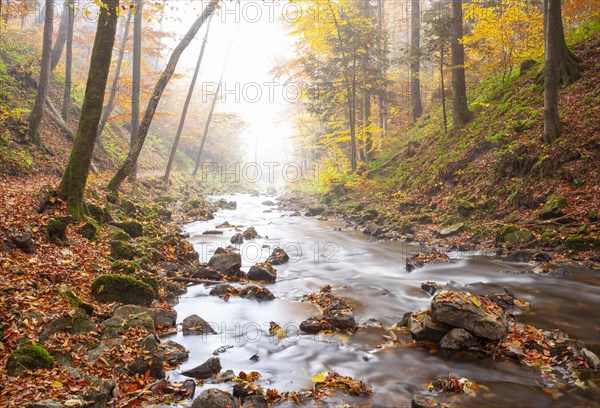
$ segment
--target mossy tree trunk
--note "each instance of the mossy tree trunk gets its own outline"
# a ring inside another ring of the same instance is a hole
[[[67,121],[69,112],[71,105],[72,58],[73,33],[74,29],[74,9],[75,5],[74,0],[69,0],[67,3],[67,8],[62,12],[67,14],[68,22],[67,29],[66,48],[65,71],[65,82],[63,95],[62,116],[63,120]]]
[[[462,44],[463,34],[463,25],[462,0],[452,0],[451,43],[451,60],[452,66],[451,70],[452,76],[452,114],[455,129],[460,129],[470,120],[470,113],[467,102],[465,70],[465,58],[464,45]]]
[[[143,0],[137,0],[134,19],[133,40],[132,82],[131,118],[130,147],[132,147],[139,131],[140,111],[141,74],[142,35],[143,10]],[[129,176],[130,181],[135,181],[137,170],[137,157]]]
[[[29,116],[29,121],[28,135],[31,141],[36,145],[41,146],[41,138],[39,133],[39,129],[43,115],[45,105],[48,92],[48,86],[51,68],[52,39],[54,14],[54,0],[46,0],[45,3],[44,21],[43,42],[40,75],[38,83],[38,88],[33,108]]]
[[[129,34],[129,28],[133,12],[133,8],[130,8],[123,30],[118,56],[109,97],[99,125],[98,137],[100,137],[112,112],[114,107],[114,103],[122,66],[128,34]]]
[[[61,196],[66,199],[68,208],[73,217],[77,221],[82,219],[84,215],[84,192],[88,175],[101,114],[112,55],[117,23],[117,9],[119,5],[119,0],[103,0],[106,7],[102,7],[92,51],[86,89],[77,131],[69,159],[60,187]]]
[[[195,86],[204,54],[208,38],[212,16],[208,19],[207,27],[201,48],[195,69],[188,91],[181,115],[180,120],[173,144],[163,180],[164,183],[168,183],[170,175],[183,129],[185,122],[188,109]]]
[[[52,49],[51,64],[51,69],[52,71],[57,67],[62,55],[67,39],[67,35],[69,20],[69,14],[67,11],[68,5],[68,1],[63,2],[63,8],[61,18],[55,43]]]
[[[111,191],[116,193],[122,183],[129,175],[133,171],[149,130],[152,120],[161,97],[176,68],[179,59],[181,55],[195,36],[205,21],[213,14],[217,7],[220,0],[211,0],[202,13],[196,20],[181,41],[174,50],[170,58],[164,71],[158,81],[148,102],[144,116],[138,133],[123,164],[109,183],[108,187]]]

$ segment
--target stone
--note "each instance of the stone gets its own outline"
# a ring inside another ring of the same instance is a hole
[[[556,218],[560,217],[564,215],[564,211],[563,210],[566,206],[568,202],[566,197],[562,195],[550,195],[546,200],[543,208],[539,213],[540,218],[544,220]]]
[[[581,351],[582,356],[583,356],[591,369],[596,370],[600,370],[600,358],[594,353],[586,348],[582,348]]]
[[[135,238],[143,236],[143,225],[136,221],[130,220],[131,221],[119,222],[112,222],[110,225],[120,228],[126,232],[130,237]]]
[[[26,253],[29,254],[33,253],[35,248],[35,244],[32,237],[32,228],[29,224],[24,226],[24,231],[20,233],[10,236],[10,240],[12,244]]]
[[[43,213],[47,207],[53,205],[56,200],[58,193],[55,188],[49,185],[44,185],[35,193],[33,198],[36,205],[36,213]]]
[[[255,394],[253,395],[249,395],[245,398],[243,403],[242,408],[268,408],[268,404],[266,399],[263,395]]]
[[[159,308],[148,308],[148,313],[152,318],[154,322],[155,326],[170,327],[176,327],[177,313],[175,310],[170,310]]]
[[[367,234],[373,236],[377,236],[382,234],[383,232],[383,228],[375,223],[376,222],[369,222],[363,231],[364,234]]]
[[[84,224],[84,225],[77,229],[77,233],[85,238],[90,241],[94,241],[98,238],[100,233],[100,229],[98,225],[95,221],[91,220]]]
[[[219,357],[212,357],[205,362],[198,366],[188,370],[182,371],[181,374],[185,376],[190,377],[197,379],[206,379],[211,377],[219,373],[222,369]]]
[[[289,257],[285,250],[279,247],[275,247],[272,252],[270,256],[267,258],[266,262],[272,265],[279,265],[284,264],[288,262],[290,258]]]
[[[123,240],[116,240],[114,239],[110,241],[110,254],[112,258],[116,260],[119,259],[134,260],[134,259],[143,257],[145,255],[142,249],[136,245],[132,243],[127,242]]]
[[[540,262],[547,262],[553,259],[552,255],[549,254],[545,252],[538,252],[533,256],[533,260]]]
[[[115,309],[112,317],[103,322],[104,326],[103,336],[111,338],[117,337],[132,327],[142,327],[153,334],[155,330],[154,322],[147,309],[132,305],[123,305],[116,308]]]
[[[458,234],[459,233],[463,231],[465,226],[464,223],[456,223],[458,224],[451,225],[446,227],[439,230],[437,235],[443,238]]]
[[[47,399],[39,401],[33,403],[28,406],[30,408],[63,408],[64,406],[63,404],[57,401],[50,399]]]
[[[50,240],[54,242],[58,242],[59,244],[63,244],[67,242],[66,230],[68,226],[71,221],[71,217],[56,216],[49,220],[46,228],[47,234]]]
[[[161,355],[162,359],[167,362],[171,365],[176,365],[181,363],[185,361],[189,358],[189,351],[185,347],[178,343],[171,340],[165,341],[167,342],[159,344],[159,348]]]
[[[446,292],[436,295],[432,301],[431,316],[436,323],[444,323],[449,325],[467,330],[476,336],[495,341],[501,340],[507,332],[508,328],[508,323],[506,317],[502,308],[483,297],[465,292]]]
[[[510,253],[505,257],[505,261],[509,262],[524,263],[530,262],[533,256],[533,252],[528,250],[519,250]]]
[[[13,377],[20,376],[27,370],[32,370],[44,368],[48,369],[53,367],[53,361],[48,352],[44,347],[38,344],[33,344],[16,349],[8,358],[6,366],[7,375]]]
[[[460,328],[454,328],[447,333],[440,341],[440,347],[443,349],[455,350],[464,349],[471,347],[477,346],[478,342],[476,338],[468,331]]]
[[[244,242],[244,238],[242,234],[241,233],[237,233],[231,238],[230,242],[233,244],[241,244]]]
[[[183,334],[216,334],[216,332],[210,324],[199,316],[194,314],[185,318],[182,323]]]
[[[219,272],[211,268],[206,268],[200,267],[192,273],[191,277],[197,279],[202,279],[219,280],[220,276]]]
[[[131,241],[131,237],[123,230],[120,228],[110,225],[109,226],[109,231],[108,235],[110,240],[113,241]]]
[[[506,242],[514,244],[518,244],[527,242],[531,241],[535,238],[533,234],[514,225],[506,225],[496,230],[496,244],[500,244]]]
[[[221,297],[228,294],[230,292],[235,289],[232,285],[228,284],[219,284],[212,288],[210,292],[209,291],[209,295],[213,296],[217,296]]]
[[[92,384],[94,388],[90,387],[83,396],[83,400],[86,400],[85,408],[104,408],[112,397],[112,393],[116,385],[115,380],[102,380],[96,377],[87,377],[88,382]]]
[[[128,371],[131,375],[140,374],[144,375],[145,373],[149,371],[151,376],[157,379],[163,378],[165,374],[163,366],[162,355],[159,349],[159,344],[155,335],[147,335],[142,342],[143,355],[137,358],[132,365],[128,367]]]
[[[417,394],[413,396],[411,403],[411,408],[449,408],[448,405],[443,404],[438,402],[434,400],[429,396],[420,394]]]
[[[451,326],[437,322],[432,319],[431,312],[429,309],[423,311],[412,313],[408,319],[407,326],[414,340],[419,341],[429,341],[438,342],[453,328]]]
[[[149,306],[154,298],[154,292],[151,286],[129,275],[109,274],[105,274],[95,279],[92,284],[92,293],[93,297],[102,302],[117,302],[136,305]]]
[[[40,342],[44,342],[48,337],[51,334],[62,332],[68,333],[69,335],[86,334],[92,332],[98,333],[99,331],[98,327],[91,321],[85,311],[78,308],[72,316],[65,316],[54,319],[45,324],[42,332],[40,335]]]
[[[202,235],[223,235],[223,231],[219,230],[207,230],[203,232]]]
[[[247,274],[247,279],[253,281],[261,281],[271,283],[275,283],[277,276],[277,271],[268,263],[258,263],[251,267]]]
[[[256,238],[260,238],[260,237],[256,230],[253,226],[249,226],[242,234],[243,238],[249,240],[255,239]]]
[[[241,267],[242,261],[240,253],[237,252],[224,250],[224,251],[218,253],[216,252],[210,259],[208,265],[214,269],[222,272],[228,274],[232,272],[238,272]]]
[[[267,206],[275,206],[275,203],[273,201],[267,200],[268,201],[264,201],[260,204]]]
[[[240,297],[260,301],[270,301],[275,299],[275,296],[267,289],[263,287],[255,285],[246,285],[240,294]]]

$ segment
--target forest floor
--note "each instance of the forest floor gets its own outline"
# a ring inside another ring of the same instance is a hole
[[[543,88],[536,81],[539,65],[524,74],[500,83],[484,84],[472,93],[473,119],[463,130],[445,134],[440,112],[420,120],[380,157],[353,175],[332,181],[323,192],[313,195],[314,200],[305,200],[304,207],[317,207],[314,213],[341,217],[354,227],[363,229],[372,224],[368,232],[374,230],[379,239],[406,239],[446,250],[459,249],[466,251],[497,248],[499,254],[518,249],[553,252],[555,256],[594,265],[600,261],[600,119],[600,33],[594,33],[573,47],[582,68],[582,77],[560,91],[560,111],[563,135],[552,146],[542,142],[543,112]],[[306,187],[302,186],[293,194],[306,197]]]

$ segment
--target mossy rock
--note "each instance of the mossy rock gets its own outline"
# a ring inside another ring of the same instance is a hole
[[[136,261],[117,260],[112,263],[110,267],[111,270],[125,274],[133,274],[142,269],[140,265]]]
[[[136,258],[141,257],[145,255],[142,249],[131,243],[123,241],[115,240],[110,241],[111,255],[112,259],[123,259],[132,260]]]
[[[90,241],[95,241],[99,237],[100,229],[98,225],[95,220],[90,219],[81,227],[76,232]]]
[[[121,229],[129,235],[130,237],[135,238],[143,236],[144,233],[142,224],[136,221],[130,220],[121,223],[113,222],[111,225]]]
[[[119,241],[130,241],[131,237],[122,229],[111,225],[109,231],[109,238],[110,240]]]
[[[374,220],[375,218],[375,216],[373,214],[369,213],[364,213],[361,217],[361,221],[365,222]]]
[[[46,228],[47,234],[50,240],[54,241],[58,241],[59,243],[63,243],[67,241],[66,231],[68,226],[71,221],[71,217],[56,216],[49,220]]]
[[[589,235],[590,233],[590,229],[588,225],[586,224],[582,224],[578,229],[576,233],[581,236]]]
[[[421,214],[410,218],[411,220],[421,224],[429,224],[433,223],[433,219],[431,215],[429,214]]]
[[[591,210],[593,211],[588,212],[587,216],[589,221],[593,222],[597,221],[599,217],[598,218],[598,213],[599,212]]]
[[[373,208],[370,208],[364,211],[365,214],[370,214],[374,217],[378,217],[379,215],[379,211]]]
[[[178,199],[172,196],[164,195],[166,196],[159,196],[155,198],[155,201],[162,204],[166,205],[176,203]]]
[[[27,370],[33,370],[43,368],[51,369],[53,365],[53,361],[49,353],[43,346],[34,343],[34,344],[18,348],[8,358],[6,365],[7,375],[13,377],[22,375]]]
[[[150,306],[154,297],[154,292],[151,286],[129,275],[111,274],[106,274],[95,279],[92,285],[92,295],[100,301],[107,302],[118,302],[126,304],[130,304],[146,306]]]
[[[60,332],[64,332],[73,335],[92,332],[98,333],[99,331],[96,325],[90,320],[85,311],[78,308],[72,316],[65,316],[51,320],[45,326],[40,336],[40,341],[45,341],[49,335]]]
[[[85,311],[85,313],[89,315],[93,315],[94,311],[94,310],[93,306],[80,300],[72,291],[68,290],[62,293],[69,299],[71,305],[75,307],[79,308]]]
[[[105,210],[101,206],[91,203],[87,203],[86,206],[88,212],[91,217],[99,224],[103,223],[105,219]]]
[[[528,231],[521,229],[514,225],[507,225],[498,229],[495,236],[497,244],[505,242],[516,244],[528,242],[534,239],[534,235]]]
[[[122,199],[120,205],[121,208],[126,215],[131,216],[137,214],[137,206],[131,201],[126,199]]]
[[[578,251],[595,250],[600,250],[600,239],[588,237],[576,236],[566,238],[565,242],[565,246],[570,249]]]
[[[545,220],[549,219],[557,218],[565,214],[564,213],[563,208],[566,207],[568,201],[566,197],[562,195],[550,195],[547,199],[545,204],[543,208],[539,213],[540,218]]]
[[[103,336],[114,338],[117,337],[132,327],[142,327],[151,333],[155,333],[155,327],[154,322],[149,310],[147,309],[132,305],[123,305],[116,308],[115,309],[112,317],[103,322],[104,326]]]
[[[138,279],[144,283],[148,284],[153,290],[155,295],[158,295],[159,291],[159,287],[160,283],[158,278],[154,275],[151,273],[147,271],[139,270],[141,271],[136,272],[134,276]]]

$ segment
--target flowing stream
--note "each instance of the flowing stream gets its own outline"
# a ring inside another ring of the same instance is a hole
[[[227,246],[235,230],[225,228],[223,236],[201,234],[226,221],[233,225],[254,227],[263,238],[245,242],[240,247],[245,272],[257,261],[265,261],[275,245],[283,247],[290,254],[291,262],[278,266],[278,282],[267,286],[277,298],[272,302],[260,302],[232,297],[226,302],[218,297],[208,295],[210,288],[203,285],[191,286],[175,308],[178,313],[178,323],[191,314],[197,314],[217,328],[218,334],[202,336],[176,334],[168,337],[190,349],[190,359],[181,366],[182,371],[197,366],[213,355],[213,351],[224,345],[234,346],[219,355],[224,370],[261,372],[261,386],[282,391],[312,388],[311,376],[324,371],[333,371],[365,381],[373,388],[374,396],[361,398],[339,396],[334,401],[356,406],[375,406],[388,407],[409,406],[413,394],[425,390],[430,380],[450,374],[471,379],[483,386],[475,400],[469,400],[474,406],[533,407],[560,406],[599,406],[600,392],[593,387],[583,390],[577,389],[556,400],[544,388],[548,386],[536,371],[515,363],[462,353],[448,353],[416,347],[375,347],[383,342],[384,329],[372,327],[360,330],[353,335],[310,335],[299,332],[299,324],[308,317],[321,314],[315,306],[301,302],[302,296],[327,284],[331,285],[333,292],[351,304],[358,324],[374,318],[389,327],[400,320],[404,313],[428,307],[432,297],[420,290],[421,283],[427,280],[484,286],[490,291],[502,292],[505,287],[531,304],[531,308],[517,317],[518,321],[548,330],[559,328],[575,338],[585,341],[593,352],[600,354],[600,272],[569,266],[566,278],[503,272],[531,270],[531,265],[505,263],[494,257],[481,254],[449,254],[460,259],[450,264],[431,264],[407,274],[404,259],[419,248],[402,242],[377,242],[360,232],[347,229],[341,223],[297,216],[260,203],[273,197],[240,195],[222,197],[237,202],[237,210],[220,210],[213,220],[188,224],[185,228],[202,260],[207,262],[217,246]],[[287,338],[279,339],[268,335],[270,321],[275,321],[286,330]],[[172,380],[184,380],[177,370],[168,374]],[[204,385],[230,390],[232,384]],[[256,353],[258,361],[249,360]]]

